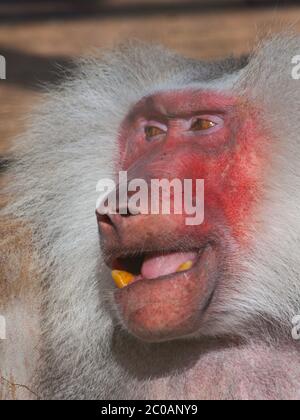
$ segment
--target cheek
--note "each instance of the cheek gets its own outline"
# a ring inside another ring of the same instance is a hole
[[[243,131],[237,138],[237,145],[232,152],[218,160],[215,164],[215,173],[218,175],[207,179],[207,194],[206,198],[208,202],[215,203],[223,210],[226,221],[231,230],[232,234],[238,242],[243,243],[247,240],[249,228],[254,222],[256,214],[259,205],[263,199],[263,188],[268,158],[268,146],[269,142],[263,133],[257,133],[253,126],[253,121],[248,121],[245,125]]]
[[[195,157],[191,159],[186,153],[180,163],[183,168],[179,176],[183,178],[204,179],[205,183],[205,222],[201,228],[202,232],[214,231],[216,222],[221,223],[229,228],[229,232],[239,244],[246,244],[249,236],[249,227],[254,223],[259,204],[263,199],[263,188],[269,152],[269,144],[268,137],[263,133],[257,132],[255,122],[246,121],[236,138],[235,144],[231,144],[226,150],[201,157],[196,153],[189,153]]]

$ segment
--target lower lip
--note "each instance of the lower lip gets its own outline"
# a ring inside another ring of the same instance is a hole
[[[116,291],[114,295],[117,312],[131,333],[144,341],[157,342],[191,335],[195,333],[200,327],[216,287],[217,277],[217,252],[212,246],[208,245],[203,250],[196,264],[188,271],[175,274],[151,280],[136,281],[126,288]]]

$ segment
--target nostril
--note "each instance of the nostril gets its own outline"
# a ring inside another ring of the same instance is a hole
[[[127,214],[120,214],[121,217],[126,218],[133,216],[132,215],[132,214],[128,212]]]
[[[96,211],[97,219],[98,223],[104,224],[112,226],[113,224],[112,220],[111,219],[108,215],[104,215],[100,214],[97,212]]]
[[[129,205],[125,205],[118,208],[118,213],[121,217],[126,218],[128,218],[140,214],[140,211],[135,208],[133,208]]]
[[[130,206],[125,206],[127,207],[119,207],[116,212],[117,213],[111,214],[101,214],[98,209],[97,211],[96,209],[96,213],[98,224],[113,226],[117,223],[118,220],[120,220],[119,217],[124,218],[130,218],[130,217],[138,215],[142,213],[140,211],[136,209],[130,208]]]

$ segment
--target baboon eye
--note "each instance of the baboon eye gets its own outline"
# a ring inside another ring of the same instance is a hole
[[[198,118],[192,123],[191,130],[194,131],[203,131],[208,130],[217,126],[217,123],[207,119]]]
[[[197,133],[207,134],[211,134],[217,131],[223,127],[224,127],[224,119],[220,116],[214,114],[212,115],[203,115],[195,117],[194,117],[190,123],[190,131]]]
[[[151,126],[146,126],[145,129],[145,135],[147,140],[151,140],[151,139],[160,135],[162,135],[166,133],[167,132],[163,129],[157,126],[153,126],[155,125]]]

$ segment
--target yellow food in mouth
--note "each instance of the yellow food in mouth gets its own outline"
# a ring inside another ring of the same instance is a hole
[[[188,261],[180,265],[176,271],[177,273],[186,271],[190,270],[193,266],[193,261]]]
[[[131,283],[132,283],[135,277],[134,275],[128,272],[124,271],[117,270],[113,270],[112,273],[112,277],[115,283],[119,289],[125,288],[127,286]]]

